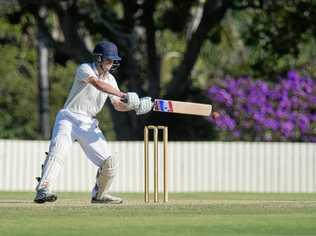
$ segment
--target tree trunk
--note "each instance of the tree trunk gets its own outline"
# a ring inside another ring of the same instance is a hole
[[[49,114],[49,91],[48,68],[48,54],[47,41],[43,32],[42,24],[38,23],[38,42],[37,46],[38,58],[38,77],[39,99],[39,122],[40,130],[42,135],[45,139],[49,139],[50,135]],[[43,6],[39,10],[39,16],[45,18],[47,15],[47,11]]]
[[[182,100],[186,98],[190,93],[189,91],[192,85],[192,81],[190,77],[192,70],[198,58],[201,48],[209,33],[214,27],[218,26],[224,17],[227,10],[229,6],[225,0],[209,0],[205,2],[203,9],[203,14],[200,22],[196,30],[192,35],[192,38],[188,41],[184,55],[181,63],[177,69],[176,69],[171,82],[167,89],[166,96],[168,98],[180,99]]]
[[[149,78],[148,95],[154,98],[158,98],[160,94],[160,61],[157,54],[156,41],[155,35],[156,29],[154,22],[153,16],[155,11],[155,8],[157,1],[153,0],[147,0],[144,4],[144,9],[143,24],[145,28],[146,34],[146,45],[147,59]]]
[[[204,4],[202,18],[196,30],[192,35],[187,44],[185,52],[182,61],[176,70],[169,85],[168,85],[165,97],[174,100],[181,100],[185,101],[189,98],[194,98],[194,101],[204,102],[205,98],[203,96],[202,91],[196,90],[192,87],[191,73],[196,62],[204,41],[208,39],[208,34],[216,27],[220,24],[225,15],[225,14],[228,9],[227,0],[207,0]],[[152,120],[156,122],[160,120],[165,125],[169,125],[170,137],[171,140],[210,140],[214,134],[213,127],[203,117],[189,116],[181,116],[170,114],[162,114],[164,115],[153,114]]]

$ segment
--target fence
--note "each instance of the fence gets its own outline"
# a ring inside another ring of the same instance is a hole
[[[259,143],[237,142],[169,142],[169,192],[202,191],[236,191],[259,192],[316,192],[316,144],[310,143]],[[0,140],[0,190],[11,191],[25,191],[34,190],[36,182],[34,177],[40,175],[40,166],[45,157],[44,153],[48,147],[48,141],[30,141]],[[144,171],[143,164],[143,142],[111,142],[108,144],[119,160],[119,172],[112,189],[117,192],[143,192]],[[55,190],[62,191],[89,191],[94,185],[96,169],[85,157],[79,145],[75,143],[69,155],[65,157],[64,167],[56,183]],[[151,164],[150,174],[152,178],[153,169]],[[152,191],[153,181],[150,182]]]

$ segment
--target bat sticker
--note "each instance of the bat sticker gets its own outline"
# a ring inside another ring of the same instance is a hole
[[[172,103],[171,101],[163,100],[156,100],[155,103],[155,109],[156,111],[167,112],[173,112],[173,108]]]

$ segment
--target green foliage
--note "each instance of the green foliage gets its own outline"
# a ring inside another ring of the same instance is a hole
[[[190,73],[192,80],[189,97],[195,100],[203,95],[200,91],[204,90],[217,78],[222,78],[227,75],[238,76],[248,75],[254,78],[273,80],[276,75],[294,68],[316,77],[315,59],[316,55],[315,25],[316,7],[315,1],[305,0],[281,1],[225,1],[229,6],[223,21],[218,21],[205,38],[197,62],[193,62],[194,68]],[[78,61],[84,51],[80,40],[94,42],[106,38],[120,42],[120,47],[125,49],[119,52],[131,56],[136,54],[137,64],[127,65],[126,61],[121,62],[125,77],[120,79],[124,87],[129,85],[128,71],[137,71],[139,86],[147,90],[151,82],[148,70],[146,42],[143,32],[143,19],[146,1],[137,4],[129,1],[111,0],[95,2],[81,0],[76,2],[70,1],[61,3],[57,1],[47,5],[49,15],[46,20],[48,31],[56,38],[50,41],[50,61],[49,68],[50,90],[50,121],[52,126],[57,112],[63,105],[73,80],[74,71],[76,66],[70,59]],[[1,84],[0,89],[0,107],[1,111],[0,124],[0,138],[40,138],[37,126],[38,117],[37,98],[36,29],[36,12],[39,6],[47,3],[16,1],[8,1],[0,6],[0,52],[2,56],[0,67]],[[160,92],[163,97],[173,77],[174,70],[180,65],[193,29],[192,25],[199,22],[198,12],[206,1],[174,0],[155,1],[156,8],[153,15],[157,49],[161,75]],[[105,108],[99,116],[101,126],[110,140],[115,139],[109,110]],[[137,44],[138,50],[126,52]],[[78,28],[71,28],[74,22],[78,22]],[[58,11],[60,15],[73,17],[58,18]],[[73,43],[71,36],[79,36]],[[60,29],[60,24],[65,23],[64,27]],[[200,92],[193,93],[196,88]]]
[[[288,21],[299,24],[299,20],[292,16],[291,20],[286,19],[284,15],[280,13],[282,9],[273,9],[269,12],[262,10],[248,9],[244,11],[231,11],[227,14],[225,19],[221,24],[220,30],[221,38],[220,42],[216,44],[211,39],[205,42],[192,74],[195,84],[201,87],[205,87],[211,78],[220,78],[227,75],[238,76],[246,75],[261,79],[274,80],[278,74],[282,74],[290,69],[295,68],[300,69],[315,78],[316,72],[316,68],[314,60],[316,53],[316,44],[315,37],[310,34],[310,30],[304,33],[296,32],[289,34],[282,35],[282,31],[275,30],[275,34],[270,33],[271,28],[276,27],[271,14],[280,14],[280,20],[284,28]],[[284,41],[279,40],[279,37],[284,38]],[[282,45],[286,43],[286,48]]]
[[[36,81],[34,76],[35,70],[32,63],[27,60],[33,57],[31,51],[26,50],[22,50],[23,52],[17,48],[12,46],[0,46],[0,53],[2,56],[2,60],[0,60],[0,72],[1,76],[0,91],[0,138],[36,138],[39,136],[37,126],[38,117],[37,104],[37,90]]]
[[[159,41],[158,48],[159,52],[161,56],[161,66],[160,70],[161,74],[161,86],[162,90],[165,88],[170,81],[172,76],[173,68],[174,68],[179,64],[185,50],[185,39],[182,37],[178,35],[173,34],[171,31],[167,30],[160,32],[157,37],[158,41]]]
[[[182,33],[184,32],[186,28],[188,23],[190,22],[192,18],[192,14],[191,10],[192,6],[197,5],[199,1],[187,0],[174,0],[170,1],[161,1],[159,5],[158,4],[159,11],[157,11],[156,21],[159,29],[166,29],[170,30],[175,33]]]
[[[53,126],[57,112],[63,107],[64,103],[66,100],[72,84],[73,82],[74,76],[75,74],[76,64],[71,61],[70,61],[64,66],[63,66],[56,64],[51,64],[49,68],[50,91],[50,120],[51,126]]]
[[[36,49],[33,47],[35,43],[34,24],[34,18],[31,14],[27,13],[20,18],[20,24],[12,24],[7,20],[10,18],[0,18],[0,38],[3,44],[0,44],[0,52],[2,56],[0,63],[0,73],[1,77],[0,90],[0,138],[29,139],[40,139],[41,135],[38,126],[38,94],[37,67],[37,61]],[[56,114],[63,106],[73,81],[75,70],[77,65],[72,61],[68,61],[65,66],[54,63],[50,56],[49,70],[50,92],[50,126],[53,127]],[[100,122],[105,124],[101,128],[109,132],[110,139],[114,139],[115,135],[113,134],[112,123],[107,109],[104,114],[100,115]],[[6,9],[2,9],[1,14],[8,13],[13,13],[20,8],[9,6]]]
[[[218,27],[219,32],[215,32],[219,35],[220,41],[215,44],[213,39],[206,40],[201,50],[199,58],[192,73],[192,77],[194,78],[194,85],[205,88],[210,78],[220,78],[226,75],[233,75],[238,76],[252,74],[251,63],[253,58],[248,56],[248,48],[244,44],[241,38],[241,35],[237,25],[238,23],[230,12],[226,16],[220,27]]]
[[[304,49],[314,43],[309,39],[314,38],[316,29],[314,20],[316,16],[316,5],[315,1],[301,0],[296,0],[292,1],[272,1],[265,4],[262,10],[250,10],[243,12],[244,18],[248,18],[248,21],[239,21],[245,23],[241,29],[242,34],[242,38],[245,43],[252,51],[249,55],[254,58],[251,64],[253,72],[259,75],[269,76],[275,74],[286,71],[291,68],[300,66],[300,63],[308,63],[308,60],[303,62],[299,59],[303,57]],[[312,46],[315,48],[315,44]]]
[[[1,77],[0,90],[0,138],[9,138],[32,139],[39,138],[38,127],[38,109],[37,98],[36,67],[34,66],[36,61],[36,51],[30,47],[31,42],[29,42],[23,33],[23,29],[22,24],[13,25],[8,20],[8,18],[0,18],[0,39],[2,43],[0,46],[0,53],[2,56],[0,63],[0,73]],[[1,16],[5,13],[13,12],[19,8],[15,5],[11,5],[7,4],[1,10]]]

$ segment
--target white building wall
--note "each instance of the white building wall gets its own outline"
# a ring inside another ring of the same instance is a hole
[[[201,191],[236,191],[259,192],[316,192],[316,143],[259,143],[237,142],[169,142],[169,192]],[[48,148],[48,141],[32,141],[0,140],[0,190],[11,191],[33,191],[36,185],[35,176],[40,175],[40,166],[45,158],[45,152]],[[142,192],[144,179],[143,156],[143,142],[110,142],[110,147],[117,157],[119,162],[119,172],[112,190],[118,192]],[[55,185],[55,191],[89,191],[94,184],[96,169],[85,157],[79,145],[75,143],[69,155],[65,157],[64,167]],[[152,191],[153,179],[153,169],[151,164],[150,173]],[[160,174],[160,191],[162,188],[162,174]],[[161,151],[162,145],[159,145]]]

